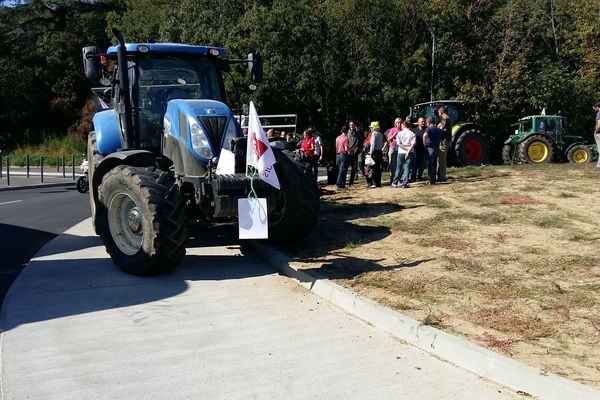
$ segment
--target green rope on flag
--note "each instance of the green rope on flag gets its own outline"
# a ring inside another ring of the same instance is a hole
[[[255,213],[254,212],[254,208],[258,202],[256,201],[258,197],[253,184],[255,178],[256,180],[257,171],[256,169],[250,166],[249,165],[249,170],[252,172],[248,175],[250,182],[250,191],[248,194],[248,198],[251,205],[251,214]]]

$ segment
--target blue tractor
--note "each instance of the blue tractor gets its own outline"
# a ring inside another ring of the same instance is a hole
[[[270,241],[276,244],[286,244],[304,238],[317,222],[320,203],[316,180],[307,166],[294,160],[292,154],[274,149],[276,161],[275,167],[281,186],[280,191],[246,174],[246,140],[238,123],[226,101],[223,72],[228,72],[232,64],[246,62],[255,81],[262,79],[262,63],[259,55],[249,54],[248,59],[236,60],[228,59],[224,48],[175,44],[148,44],[126,43],[121,33],[112,29],[118,43],[102,55],[96,46],[83,47],[83,60],[86,77],[110,86],[111,106],[95,114],[88,142],[90,199],[94,229],[101,237],[114,263],[125,272],[140,275],[151,275],[174,268],[184,255],[189,223],[195,220],[208,227],[213,224],[235,222],[238,214],[237,200],[248,196],[252,188],[258,196],[267,198]],[[235,156],[235,173],[223,175],[215,172],[221,148],[231,150]]]

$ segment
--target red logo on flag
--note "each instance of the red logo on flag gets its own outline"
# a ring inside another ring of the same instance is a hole
[[[253,133],[254,137],[254,149],[257,155],[257,160],[260,159],[267,149],[267,147],[263,142],[259,140],[256,133],[255,132]]]

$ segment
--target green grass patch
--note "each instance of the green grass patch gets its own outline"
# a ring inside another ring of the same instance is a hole
[[[361,241],[355,242],[350,241],[352,242],[347,242],[344,244],[344,248],[347,249],[355,249],[359,247],[363,244]]]
[[[86,148],[86,144],[85,140],[69,135],[62,137],[51,136],[44,138],[42,144],[36,145],[27,145],[19,147],[8,155],[10,158],[10,164],[16,166],[26,166],[26,156],[29,156],[29,161],[31,166],[39,166],[41,162],[41,156],[45,166],[51,166],[62,165],[62,157],[64,156],[65,165],[72,166],[72,156],[75,156],[75,166],[80,165],[85,156]]]
[[[376,219],[376,223],[381,226],[389,228],[393,230],[400,229],[408,224],[399,216],[381,216]]]
[[[413,204],[425,205],[434,208],[447,209],[452,207],[452,204],[446,200],[434,195],[423,193],[419,193],[404,201],[408,204]]]

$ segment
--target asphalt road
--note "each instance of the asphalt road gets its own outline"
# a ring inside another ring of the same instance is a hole
[[[88,195],[78,193],[73,185],[68,187],[54,187],[48,188],[22,189],[0,192],[0,306],[9,287],[27,263],[43,245],[75,224],[90,216]]]

